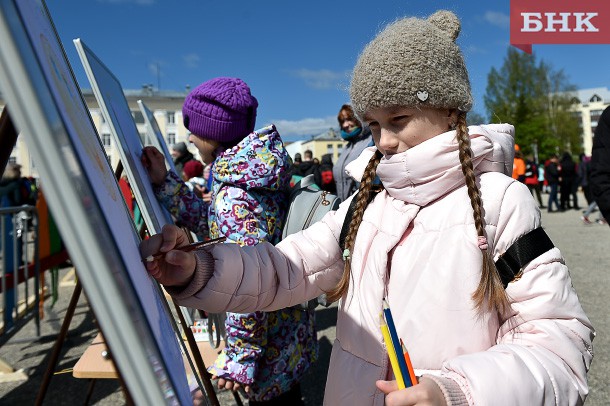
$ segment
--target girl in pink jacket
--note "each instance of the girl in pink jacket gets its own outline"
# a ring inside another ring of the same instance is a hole
[[[461,52],[455,42],[461,25],[452,12],[440,11],[425,19],[405,18],[390,25],[365,47],[354,69],[350,89],[351,102],[357,115],[371,128],[375,143],[346,169],[354,179],[361,182],[359,192],[308,229],[287,238],[275,247],[266,243],[251,247],[223,244],[188,253],[173,249],[188,243],[182,231],[170,226],[140,245],[143,257],[157,252],[168,253],[162,258],[147,263],[147,269],[181,304],[214,312],[270,310],[297,304],[326,292],[331,299],[340,299],[337,327],[325,393],[326,405],[460,405],[582,405],[588,392],[586,375],[591,362],[594,331],[579,302],[562,255],[540,228],[540,212],[527,187],[511,178],[513,155],[513,126],[504,124],[467,127],[465,114],[473,106],[469,80]],[[394,379],[378,321],[385,297],[393,311],[397,334],[406,342],[419,384],[399,391]],[[540,252],[530,258],[514,258],[513,248],[534,235],[529,246]]]

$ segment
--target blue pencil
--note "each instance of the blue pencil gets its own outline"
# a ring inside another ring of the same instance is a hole
[[[387,301],[383,298],[383,310],[388,328],[390,333],[392,344],[397,354],[402,354],[402,349],[393,320],[391,312]],[[408,369],[404,357],[397,356],[398,362],[404,382],[406,388],[413,386],[413,384],[411,381]]]

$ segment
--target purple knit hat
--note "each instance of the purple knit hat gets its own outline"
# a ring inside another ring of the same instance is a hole
[[[190,92],[183,105],[183,121],[185,126],[192,134],[204,139],[214,140],[224,144],[230,144],[242,139],[254,130],[258,102],[256,98],[252,96],[248,85],[239,78],[220,77],[209,80],[203,83]]]

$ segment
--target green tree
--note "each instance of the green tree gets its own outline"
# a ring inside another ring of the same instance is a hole
[[[542,158],[556,152],[567,151],[580,152],[580,132],[577,119],[570,110],[574,87],[570,85],[563,71],[555,71],[543,61],[537,62],[535,56],[526,54],[510,46],[501,69],[492,68],[488,76],[486,92],[484,96],[485,107],[491,122],[506,122],[515,125],[515,141],[521,148],[525,155],[531,153],[534,145],[538,147],[538,154]]]

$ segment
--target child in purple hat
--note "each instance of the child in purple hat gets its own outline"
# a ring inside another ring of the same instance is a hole
[[[275,244],[280,241],[287,202],[285,191],[288,185],[290,160],[279,134],[273,125],[254,131],[258,101],[251,93],[247,84],[238,78],[219,77],[203,83],[191,91],[183,104],[183,123],[191,133],[189,139],[197,148],[204,163],[211,163],[212,191],[211,204],[197,197],[176,174],[166,169],[163,155],[153,147],[146,147],[143,152],[143,161],[148,170],[156,196],[177,220],[178,225],[185,226],[201,239],[225,236],[229,242],[247,246],[266,241]],[[218,387],[235,390],[244,386],[250,405],[279,404],[301,405],[302,401],[299,381],[317,357],[318,348],[313,310],[304,310],[294,307],[271,312],[227,313],[225,325],[227,334],[225,347],[215,362],[208,370],[218,381]]]

